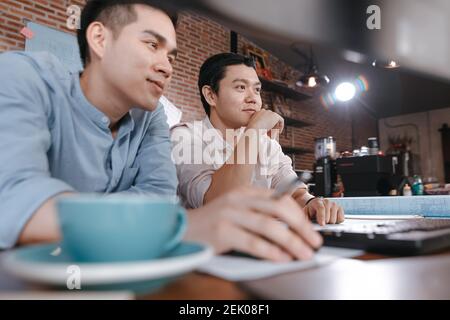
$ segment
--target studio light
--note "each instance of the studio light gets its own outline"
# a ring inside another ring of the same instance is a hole
[[[335,95],[338,100],[344,102],[346,102],[354,98],[354,97],[356,93],[356,89],[354,85],[352,83],[348,82],[343,82],[336,87],[335,91]]]

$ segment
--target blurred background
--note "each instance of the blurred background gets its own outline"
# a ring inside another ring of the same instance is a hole
[[[342,189],[342,179],[347,181],[346,191],[354,189],[356,195],[375,195],[395,192],[401,194],[406,183],[413,185],[417,175],[430,192],[446,192],[445,184],[450,182],[450,61],[449,24],[450,2],[446,0],[401,0],[379,1],[351,0],[226,0],[193,0],[187,1],[165,0],[181,12],[178,30],[179,57],[175,66],[175,76],[165,95],[183,113],[182,120],[189,121],[204,118],[196,82],[200,65],[208,56],[221,52],[231,51],[253,56],[258,63],[258,71],[263,83],[265,107],[281,114],[286,119],[286,129],[280,138],[284,150],[293,160],[295,169],[299,172],[307,170],[314,171],[321,180],[321,194],[348,195]],[[22,31],[30,22],[73,36],[74,31],[67,28],[68,9],[72,4],[82,8],[86,1],[6,0],[0,2],[0,52],[10,50],[26,50],[27,42],[39,40],[38,31],[32,37]],[[349,174],[365,174],[373,184],[364,186],[353,186]],[[339,172],[340,165],[354,168],[353,172]],[[379,185],[384,183],[390,185],[380,189]]]

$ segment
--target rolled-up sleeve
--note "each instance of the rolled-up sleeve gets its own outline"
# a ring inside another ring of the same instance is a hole
[[[151,194],[170,196],[176,196],[178,181],[175,166],[171,158],[171,149],[170,134],[166,116],[162,105],[159,105],[154,113],[147,131],[140,146],[136,159],[137,166],[139,171],[136,177],[134,185],[124,193]]]
[[[180,184],[179,185],[179,194],[188,208],[198,208],[203,206],[204,201],[204,197],[210,186],[211,185],[212,177],[215,172],[215,170],[209,166],[203,165],[188,164],[186,165],[181,165],[177,166],[177,173],[179,177]]]
[[[271,172],[274,172],[271,184],[271,188],[276,189],[280,185],[285,183],[298,176],[293,169],[292,160],[282,152],[282,149],[278,142],[272,139],[271,142],[271,148],[272,158],[271,156],[270,161],[272,168]]]
[[[32,215],[45,201],[62,192],[73,191],[73,188],[64,182],[53,178],[50,175],[47,153],[51,146],[50,131],[48,126],[50,110],[45,83],[26,57],[11,53],[0,55],[0,128],[0,249],[10,248],[14,246],[23,228]]]
[[[204,142],[200,138],[193,135],[190,129],[181,126],[172,129],[171,137],[173,150],[172,155],[176,166],[178,179],[179,180],[178,193],[184,204],[187,208],[198,208],[203,206],[204,196],[211,184],[212,177],[216,170],[212,164],[205,164],[202,157],[197,162],[195,157],[202,156],[204,151],[202,147]]]

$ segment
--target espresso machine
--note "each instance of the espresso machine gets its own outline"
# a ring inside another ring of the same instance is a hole
[[[314,177],[315,182],[314,193],[316,196],[331,197],[336,187],[337,182],[336,159],[336,140],[332,137],[323,137],[315,139],[315,154]]]
[[[341,178],[345,189],[344,193],[346,197],[379,196],[387,196],[392,188],[395,188],[396,182],[394,182],[397,163],[396,159],[391,156],[377,155],[367,155],[363,156],[357,156],[341,158],[338,159],[336,164],[337,172]]]
[[[324,137],[315,139],[315,156],[314,175],[315,179],[314,194],[317,196],[330,197],[343,191],[344,197],[387,196],[394,190],[396,194],[401,194],[401,190],[406,182],[404,164],[399,162],[399,157],[394,155],[385,155],[379,152],[379,148],[377,138],[368,138],[369,147],[363,147],[359,150],[354,150],[350,156],[343,154],[338,158],[336,158],[336,144],[333,137]]]

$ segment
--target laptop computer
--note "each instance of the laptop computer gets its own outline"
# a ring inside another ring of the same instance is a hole
[[[315,228],[322,234],[324,241],[324,245],[329,246],[362,249],[369,252],[385,254],[406,255],[415,255],[431,253],[450,247],[450,219],[408,219],[406,220],[361,221],[356,223],[345,223],[341,225],[329,225]]]

